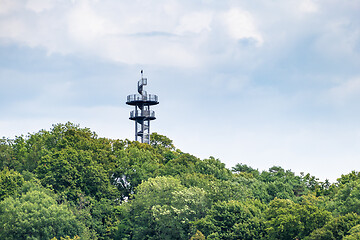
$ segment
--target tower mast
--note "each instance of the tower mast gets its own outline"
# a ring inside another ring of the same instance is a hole
[[[150,106],[159,104],[158,100],[158,96],[153,94],[147,94],[143,87],[147,85],[147,78],[143,78],[143,70],[141,70],[141,78],[138,82],[138,94],[132,94],[127,96],[127,100],[126,104],[130,105],[136,108],[130,112],[130,120],[135,120],[135,140],[144,143],[150,143],[150,121],[156,119],[154,111],[150,110]]]

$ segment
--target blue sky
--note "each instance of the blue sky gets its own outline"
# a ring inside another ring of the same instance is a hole
[[[148,79],[147,92],[159,95],[160,104],[154,107],[157,117],[152,123],[151,130],[170,137],[179,149],[202,158],[214,156],[230,167],[242,162],[262,171],[276,164],[297,173],[304,172],[332,181],[353,170],[360,171],[360,17],[360,0],[280,0],[276,1],[260,0],[246,1],[238,0],[168,1],[78,0],[0,0],[0,134],[9,137],[51,128],[52,124],[70,121],[92,129],[100,136],[119,139],[134,139],[134,124],[128,118],[131,107],[125,104],[127,95],[135,93],[141,68]]]

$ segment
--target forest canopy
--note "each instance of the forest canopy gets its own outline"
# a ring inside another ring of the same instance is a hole
[[[35,133],[19,136],[13,139],[5,138],[0,139],[0,239],[8,240],[31,239],[47,240],[126,239],[172,239],[246,239],[305,239],[309,240],[326,239],[360,239],[360,174],[356,171],[342,175],[333,183],[320,181],[313,175],[302,173],[298,175],[279,166],[274,166],[264,172],[243,163],[247,160],[239,156],[238,163],[229,170],[220,160],[213,157],[201,159],[177,149],[172,140],[163,135],[152,133],[150,144],[145,144],[134,141],[102,138],[88,128],[82,128],[78,125],[69,122],[64,124],[56,124],[49,130],[41,130]]]

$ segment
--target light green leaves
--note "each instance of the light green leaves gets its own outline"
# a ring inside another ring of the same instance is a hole
[[[38,187],[35,187],[24,193],[18,197],[9,197],[0,203],[0,239],[8,240],[27,239],[33,239],[46,240],[54,237],[79,235],[83,230],[83,226],[78,222],[73,214],[66,205],[59,205],[50,194]]]

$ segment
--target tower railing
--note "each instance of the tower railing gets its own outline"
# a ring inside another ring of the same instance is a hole
[[[130,114],[130,118],[142,117],[145,118],[155,118],[155,112],[152,110],[143,110],[141,111],[131,111]]]
[[[127,96],[127,102],[140,101],[145,101],[158,102],[158,96],[153,94],[148,94],[144,96],[139,94],[132,94]]]

